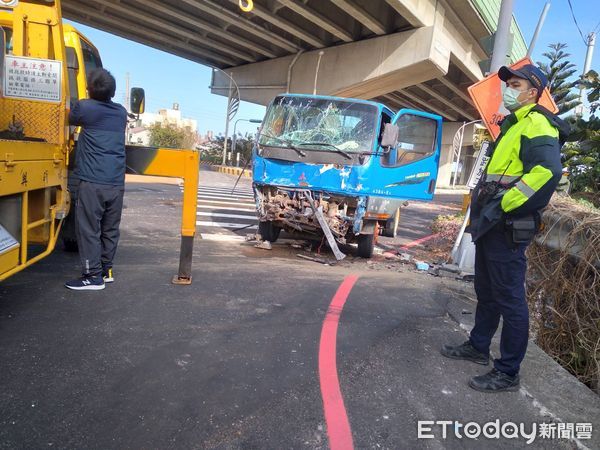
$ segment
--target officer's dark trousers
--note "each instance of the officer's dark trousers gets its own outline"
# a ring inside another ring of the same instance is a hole
[[[99,184],[81,181],[79,185],[78,198],[76,208],[76,225],[79,253],[83,269],[83,274],[87,276],[100,276],[103,269],[111,268],[119,239],[119,228],[123,203],[124,187]]]
[[[478,300],[475,319],[475,325],[470,335],[470,343],[481,352],[488,355],[491,341],[498,327],[501,316],[503,320],[500,347],[500,358],[494,361],[495,369],[513,376],[519,372],[520,365],[525,355],[528,341],[529,319],[525,288],[526,262],[525,252],[527,244],[512,245],[507,241],[503,231],[494,229],[479,239],[476,244],[475,271],[475,288]]]

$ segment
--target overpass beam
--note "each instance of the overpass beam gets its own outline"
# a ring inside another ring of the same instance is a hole
[[[466,94],[456,85],[452,82],[445,78],[441,77],[437,80],[439,81],[470,105],[473,105],[473,102],[471,98]]]
[[[281,4],[307,19],[341,40],[345,42],[352,42],[353,38],[351,34],[327,18],[308,7],[302,2],[295,0],[276,0]]]
[[[254,3],[254,7],[251,13],[257,16],[307,43],[316,48],[321,48],[325,46],[323,42],[310,33],[309,33],[292,23],[272,13],[268,9]],[[237,6],[240,0],[228,0]]]
[[[292,55],[258,63],[241,66],[227,70],[240,86],[287,86],[289,72],[290,87],[288,91],[298,93],[312,93],[317,79],[316,91],[320,94],[369,99],[445,75],[448,69],[450,53],[441,51],[433,27],[422,28],[332,47],[323,50],[323,55],[319,57],[319,49],[303,53],[299,56]],[[275,94],[285,91],[285,89],[275,90],[256,89],[242,91],[242,99],[257,103],[267,104]],[[218,86],[227,86],[228,82],[225,75],[217,73],[213,85]],[[218,94],[223,92],[212,90]]]
[[[435,17],[436,0],[385,0],[397,13],[410,23],[410,25],[416,28],[424,27],[433,25]]]
[[[375,34],[380,35],[386,34],[386,30],[383,24],[362,8],[350,0],[332,0],[332,2],[342,10],[348,13]]]
[[[416,86],[427,94],[436,99],[440,102],[449,107],[463,116],[471,120],[475,120],[475,117],[462,108],[459,107],[454,103],[448,99],[432,89],[428,86],[421,83],[416,85]]]
[[[456,116],[441,109],[437,108],[433,106],[428,102],[424,99],[416,95],[405,90],[400,91],[400,95],[401,94],[417,104],[421,105],[421,107],[425,109],[433,112],[441,116],[446,118],[451,121],[457,121],[458,119]]]
[[[203,11],[229,24],[245,31],[289,52],[295,52],[299,50],[299,46],[278,34],[264,28],[239,15],[228,10],[221,5],[211,0],[204,0],[201,2],[197,0],[180,0],[181,3],[184,3],[198,10]]]
[[[177,22],[188,25],[194,28],[221,38],[229,42],[261,55],[271,58],[276,58],[277,56],[274,52],[259,44],[234,35],[211,23],[199,18],[194,18],[171,7],[165,6],[164,2],[157,0],[136,0],[139,5],[157,12],[165,17],[169,17]]]

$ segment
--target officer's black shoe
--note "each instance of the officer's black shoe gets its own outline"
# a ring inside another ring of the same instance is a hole
[[[494,368],[489,372],[483,375],[474,377],[469,380],[469,386],[474,389],[479,391],[492,393],[510,391],[518,391],[520,382],[519,375],[511,376]]]
[[[456,346],[444,345],[441,350],[441,354],[446,357],[454,359],[467,360],[478,364],[485,365],[489,365],[489,356],[482,353],[477,350],[471,345],[470,341],[466,341],[466,342],[460,345]]]

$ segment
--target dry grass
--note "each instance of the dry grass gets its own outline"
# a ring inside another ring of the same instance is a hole
[[[584,242],[579,258],[575,258],[566,251],[553,251],[541,245],[534,243],[529,248],[528,298],[532,317],[532,328],[537,344],[562,365],[596,392],[600,394],[600,211],[580,205],[568,198],[555,198],[548,208],[544,219],[546,228],[563,226],[563,230],[571,229],[566,236],[567,248]],[[561,217],[560,224],[555,218]]]

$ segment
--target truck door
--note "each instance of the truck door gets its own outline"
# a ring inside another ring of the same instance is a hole
[[[381,162],[386,182],[385,189],[390,190],[393,196],[410,199],[421,200],[432,200],[437,179],[441,142],[442,120],[440,116],[410,109],[402,109],[392,118],[392,123],[399,128],[397,145],[386,150],[382,156]]]

